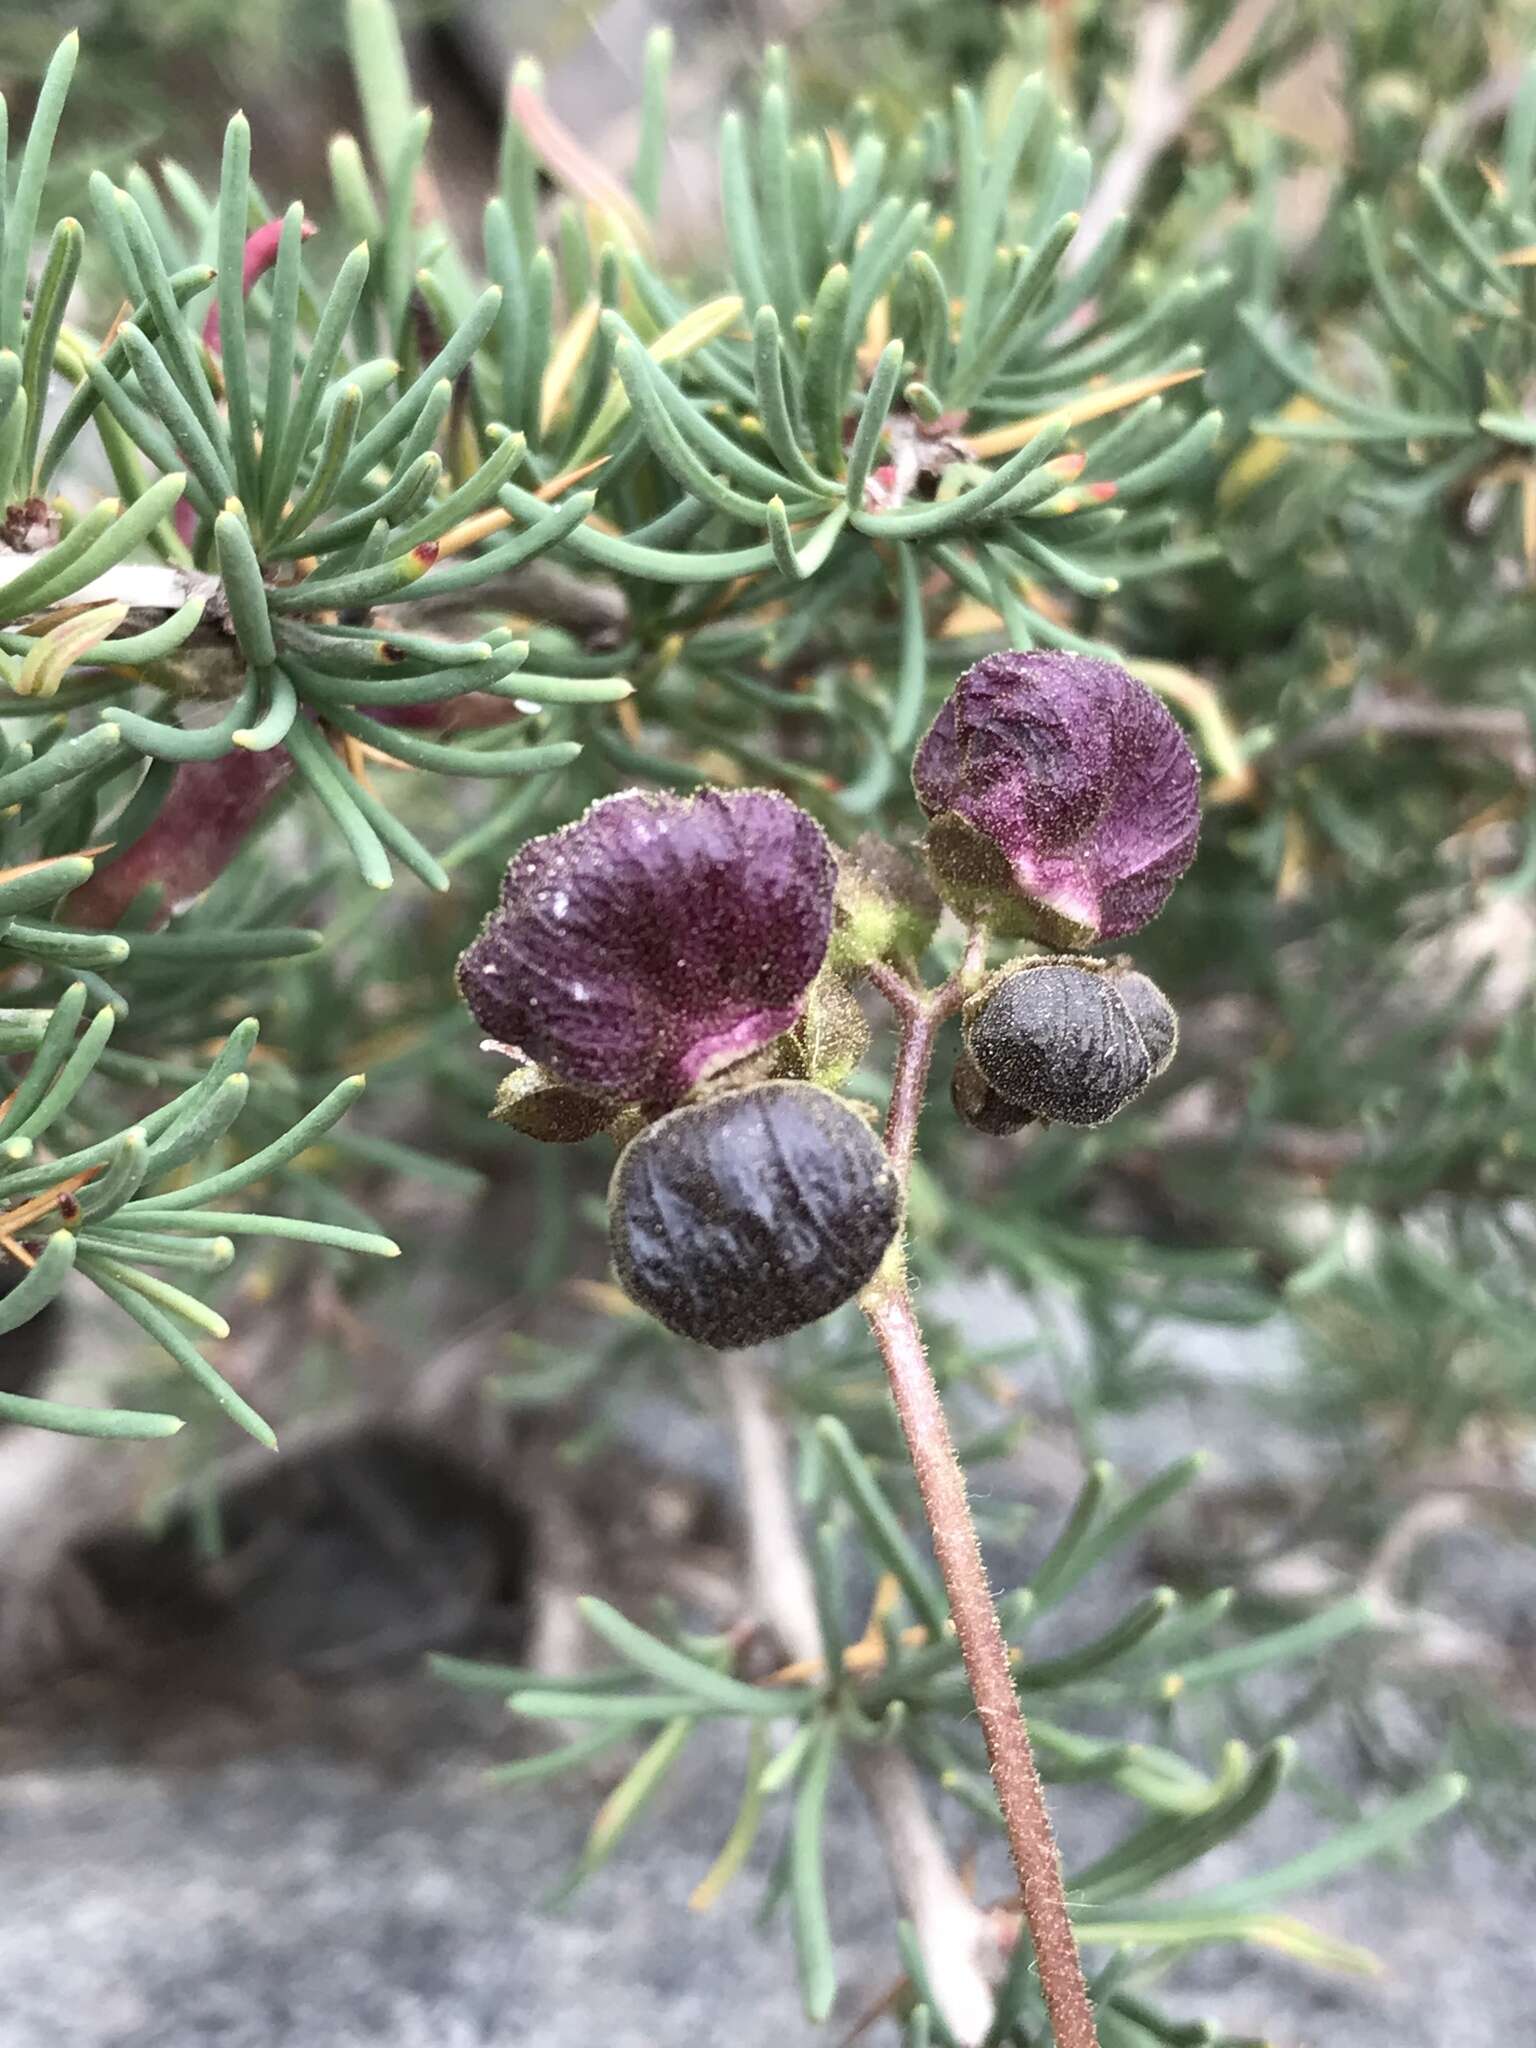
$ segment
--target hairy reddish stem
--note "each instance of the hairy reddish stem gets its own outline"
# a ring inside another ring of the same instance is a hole
[[[928,1361],[904,1270],[885,1271],[866,1291],[860,1302],[877,1342],[913,1465],[970,1687],[983,1731],[1056,2048],[1099,2048],[1094,2015],[1067,1907],[1060,1858],[969,1504],[965,1479]],[[934,1043],[942,1021],[959,1008],[981,968],[982,942],[977,936],[959,973],[930,995],[884,970],[873,978],[901,1017],[902,1029],[886,1133],[887,1147],[904,1180],[909,1171]]]

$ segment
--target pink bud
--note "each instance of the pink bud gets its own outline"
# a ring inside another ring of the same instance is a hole
[[[250,233],[245,244],[242,268],[242,295],[248,297],[254,285],[276,263],[284,223],[279,219],[267,222]],[[219,354],[221,338],[219,305],[216,297],[205,319],[202,338],[205,346],[214,354]],[[301,238],[306,241],[318,231],[314,223],[305,218],[301,227]]]

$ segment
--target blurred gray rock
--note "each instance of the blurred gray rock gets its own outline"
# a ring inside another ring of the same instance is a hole
[[[9,1880],[0,1899],[0,1979],[6,1986],[5,2048],[592,2048],[776,2047],[817,2038],[799,2014],[786,1930],[755,1931],[751,1916],[771,1842],[711,1916],[691,1914],[686,1898],[730,1827],[741,1764],[739,1746],[722,1734],[696,1737],[665,1797],[609,1866],[560,1913],[540,1903],[576,1854],[597,1793],[590,1787],[490,1795],[481,1782],[482,1757],[499,1746],[489,1727],[477,1743],[448,1715],[426,1736],[420,1699],[396,1707],[415,1729],[410,1754],[375,1760],[292,1743],[240,1759],[142,1766],[87,1749],[0,1779],[0,1832]],[[1469,1837],[1441,1830],[1414,1867],[1365,1869],[1308,1903],[1308,1917],[1381,1958],[1379,1979],[1332,1978],[1251,1949],[1211,1951],[1176,1975],[1167,2002],[1286,2048],[1474,2048],[1528,2040],[1536,1990],[1530,1930],[1536,1895]],[[829,1883],[845,1991],[837,2018],[846,2025],[894,1976],[888,1894],[860,1808],[843,1792],[834,1806]],[[1210,1881],[1308,1846],[1321,1824],[1294,1796],[1266,1823],[1262,1835],[1211,1858]],[[1101,1833],[1105,1817],[1062,1802],[1067,1843]]]
[[[10,1714],[0,1736],[0,1980],[6,1987],[3,2048],[695,2048],[769,2048],[819,2038],[800,2016],[788,1931],[752,1924],[777,1832],[767,1829],[748,1870],[708,1917],[686,1903],[733,1822],[744,1758],[738,1729],[696,1734],[662,1796],[605,1870],[559,1912],[546,1901],[575,1858],[605,1783],[595,1778],[503,1793],[487,1789],[482,1773],[525,1743],[494,1698],[450,1692],[420,1674],[419,1652],[434,1630],[502,1630],[492,1654],[516,1656],[530,1592],[517,1519],[388,1435],[273,1471],[269,1494],[248,1486],[228,1502],[226,1562],[202,1566],[175,1520],[160,1546],[126,1534],[85,1553],[99,1596],[136,1631],[137,1657],[77,1672]],[[1287,1908],[1381,1959],[1377,1978],[1327,1976],[1260,1949],[1208,1950],[1171,1973],[1164,2002],[1280,2048],[1469,2048],[1528,2040],[1536,1996],[1531,1863],[1500,1862],[1464,1824],[1447,1822],[1402,1860],[1365,1867]],[[701,1486],[730,1484],[717,1430],[642,1408],[631,1419],[651,1454],[623,1451],[625,1483],[594,1483],[629,1573],[646,1547],[670,1548],[729,1583],[719,1514],[687,1507]],[[843,1989],[829,2043],[873,2005],[897,1974],[890,1892],[861,1803],[840,1783],[831,1810],[828,1877]],[[1184,1881],[1212,1885],[1302,1854],[1332,1827],[1301,1784]],[[1058,1788],[1053,1802],[1069,1865],[1095,1856],[1127,1823],[1124,1804],[1094,1788]],[[1304,1760],[1344,1803],[1381,1798],[1341,1726],[1324,1722],[1303,1732]],[[1063,1619],[1065,1640],[1091,1632],[1147,1579],[1134,1559]],[[1157,1462],[1189,1418],[1163,1416],[1128,1463]],[[982,1842],[981,1895],[1006,1889],[995,1837]],[[1036,1548],[1058,1518],[1050,1505],[1029,1533]],[[456,1608],[455,1591],[479,1589],[476,1613]],[[593,1563],[608,1591],[613,1558]]]

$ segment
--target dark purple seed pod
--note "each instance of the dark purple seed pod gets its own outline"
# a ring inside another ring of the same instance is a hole
[[[1037,1121],[1032,1113],[1007,1102],[988,1082],[968,1053],[962,1050],[957,1058],[951,1079],[951,1100],[958,1115],[969,1127],[987,1135],[1011,1135]]]
[[[823,1088],[802,1081],[770,1081],[676,1109],[637,1135],[619,1158],[609,1193],[610,1244],[614,1267],[626,1294],[676,1334],[719,1350],[755,1346],[814,1323],[855,1296],[874,1277],[901,1224],[901,1195],[895,1172],[880,1140],[853,1108]]]
[[[1137,1097],[1172,1058],[1177,1039],[1177,1021],[1171,1006],[1146,976],[1107,964],[1059,958],[1026,961],[1005,972],[966,1007],[965,1045],[982,1079],[1005,1102],[1039,1120],[1089,1126],[1105,1123]]]
[[[1156,1079],[1171,1063],[1177,1050],[1179,1026],[1177,1014],[1165,995],[1149,977],[1138,971],[1126,968],[1111,968],[1110,976],[1114,989],[1129,1012],[1152,1063],[1151,1079]]]

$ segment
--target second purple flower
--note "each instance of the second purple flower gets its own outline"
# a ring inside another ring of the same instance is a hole
[[[1128,671],[1109,661],[1056,651],[989,655],[964,673],[919,747],[914,764],[914,788],[931,821],[927,849],[936,884],[963,918],[983,917],[1002,936],[1027,936],[1056,947],[1081,947],[1131,934],[1153,919],[1194,857],[1199,831],[1198,769],[1180,728],[1161,702]]]

